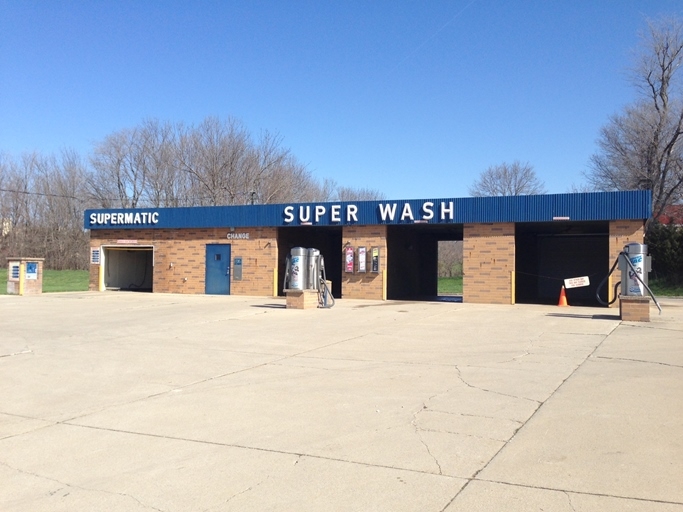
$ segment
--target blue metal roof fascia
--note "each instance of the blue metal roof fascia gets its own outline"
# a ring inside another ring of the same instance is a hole
[[[631,219],[647,219],[651,214],[651,191],[621,191],[611,192],[556,194],[524,196],[451,198],[374,201],[276,204],[262,205],[124,209],[86,210],[84,217],[84,229],[158,229],[240,227],[280,227],[310,225],[343,225],[412,224],[417,222],[435,224],[494,223],[517,222],[544,222],[566,219],[572,221],[597,221]],[[117,214],[129,215],[138,213],[156,214],[156,222],[117,222],[123,218]],[[103,219],[105,214],[109,215],[108,222],[90,223],[91,217]],[[332,221],[332,208],[337,208],[340,221]],[[315,221],[316,206],[323,208],[325,212]],[[287,223],[285,211],[289,206],[293,219]],[[117,218],[111,223],[111,217],[116,214]]]

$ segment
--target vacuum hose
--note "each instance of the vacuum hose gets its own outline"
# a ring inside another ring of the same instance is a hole
[[[596,298],[599,303],[604,306],[608,306],[613,304],[618,298],[617,289],[621,283],[619,280],[614,286],[614,297],[611,301],[607,302],[603,301],[600,296],[600,291],[603,287],[607,281],[609,277],[614,271],[618,263],[619,258],[617,258],[608,273],[598,286],[596,290]],[[624,254],[622,251],[619,255]]]
[[[335,304],[335,300],[330,289],[327,284],[325,267],[324,263],[324,259],[322,255],[320,255],[320,274],[319,297],[319,307],[324,308],[332,308]],[[327,302],[327,297],[331,298],[331,302],[329,305]]]
[[[284,277],[283,282],[283,290],[289,289],[288,288],[290,280],[291,264],[291,259],[290,255],[287,255],[286,260]]]

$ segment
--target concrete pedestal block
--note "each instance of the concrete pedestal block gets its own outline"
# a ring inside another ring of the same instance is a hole
[[[318,307],[318,290],[296,290],[288,289],[285,290],[286,298],[286,308],[297,309],[314,309]]]
[[[620,317],[622,321],[645,322],[650,322],[650,298],[643,296],[628,296],[620,295]]]

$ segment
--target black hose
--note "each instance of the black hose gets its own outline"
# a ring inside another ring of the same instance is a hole
[[[320,255],[320,262],[319,295],[319,308],[332,308],[335,304],[335,300],[330,289],[327,285],[325,265],[324,264],[324,259],[322,255]],[[331,300],[331,304],[327,304],[325,300],[325,296],[329,296]]]
[[[601,290],[606,283],[609,277],[614,271],[618,264],[619,258],[616,259],[612,267],[608,273],[598,286],[596,290],[596,298],[599,303],[604,306],[608,306],[613,304],[617,299],[618,295],[617,292],[617,288],[620,284],[620,281],[615,284],[614,289],[614,297],[612,301],[606,302],[601,299],[599,294]],[[624,253],[622,252],[620,255]]]
[[[291,259],[289,255],[287,255],[286,260],[285,270],[283,282],[283,291],[288,289],[288,285],[290,281],[291,263]]]

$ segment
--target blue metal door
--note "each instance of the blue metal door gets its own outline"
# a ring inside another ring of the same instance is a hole
[[[231,248],[231,244],[207,244],[206,249],[205,294],[230,294],[230,270]]]

